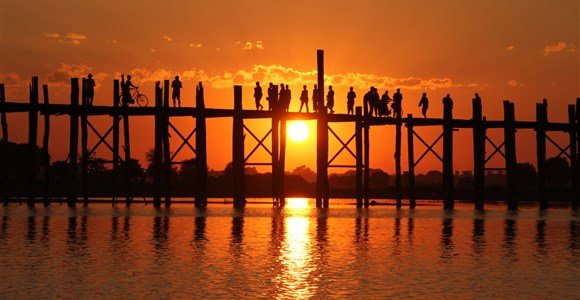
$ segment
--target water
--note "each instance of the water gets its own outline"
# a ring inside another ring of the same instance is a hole
[[[470,205],[461,205],[452,213],[446,213],[438,206],[422,206],[414,210],[379,207],[357,210],[354,206],[337,205],[325,210],[317,210],[305,199],[290,200],[283,212],[268,205],[252,204],[242,211],[236,211],[229,205],[212,204],[204,211],[198,211],[190,205],[177,205],[168,210],[139,205],[129,209],[98,205],[72,210],[61,206],[31,210],[25,207],[12,206],[0,209],[0,298],[168,298],[259,298],[450,297],[579,298],[580,217],[567,209],[552,209],[542,214],[535,208],[524,208],[516,213],[508,213],[503,206],[488,206],[484,214],[475,213]]]

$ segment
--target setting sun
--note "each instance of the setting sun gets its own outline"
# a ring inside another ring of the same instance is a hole
[[[302,142],[303,141],[307,138],[309,134],[309,130],[307,125],[304,122],[300,121],[295,121],[291,123],[290,124],[287,129],[287,133],[289,137],[292,141],[298,142]]]

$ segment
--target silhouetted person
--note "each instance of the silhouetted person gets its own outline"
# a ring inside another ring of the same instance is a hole
[[[393,96],[393,102],[392,106],[394,115],[395,117],[400,118],[402,113],[402,104],[403,96],[400,92],[400,89],[398,88]]]
[[[316,112],[318,111],[319,97],[319,91],[317,85],[318,84],[314,84],[313,92],[312,97],[313,107],[313,111]]]
[[[272,111],[275,105],[277,98],[276,92],[274,86],[270,81],[269,86],[267,91],[268,95],[266,99],[268,102],[268,110],[271,111]]]
[[[449,105],[450,105],[451,108],[453,108],[453,101],[451,97],[450,98],[450,94],[447,94],[443,99],[442,101],[444,105],[444,106]]]
[[[374,110],[374,114],[375,116],[379,116],[379,111],[380,97],[377,88],[373,88],[373,91],[371,99],[371,110],[373,110]],[[372,111],[371,111],[371,115],[372,115]]]
[[[334,113],[333,106],[334,108],[334,91],[332,88],[332,86],[329,86],[329,90],[327,96],[326,95],[327,104],[327,108],[331,110],[330,111],[331,114]]]
[[[426,118],[429,105],[429,101],[427,97],[425,92],[424,92],[420,101],[418,105],[420,107],[422,107],[422,114],[424,118]]]
[[[288,111],[289,111],[289,109],[291,101],[291,90],[289,89],[289,85],[286,85],[285,88],[286,93],[285,98],[285,110]]]
[[[300,107],[299,112],[302,112],[303,105],[304,106],[306,107],[306,111],[307,113],[309,112],[308,101],[308,94],[307,87],[305,84],[301,93],[300,99],[301,103]]]
[[[260,102],[263,96],[262,89],[259,82],[257,80],[256,85],[254,88],[254,96],[255,100],[256,110],[262,110],[263,108],[263,107]]]
[[[356,95],[357,94],[353,91],[353,87],[350,87],[350,89],[348,93],[347,94],[347,114],[354,114],[354,106]]]
[[[88,74],[88,79],[85,80],[85,91],[86,101],[86,105],[91,106],[93,105],[94,92],[95,82],[92,74]]]
[[[275,106],[275,110],[279,110],[281,111],[285,109],[286,97],[286,93],[285,86],[284,84],[280,84],[280,88],[278,96],[277,104]]]
[[[363,103],[365,111],[365,115],[369,115],[369,113],[372,117],[372,110],[373,110],[371,105],[373,94],[374,86],[371,86],[369,90],[363,97]]]
[[[388,93],[389,93],[388,90],[385,90],[384,94],[382,95],[381,100],[379,104],[379,116],[386,116],[388,117],[391,113],[388,107],[390,102],[392,101],[392,100]]]
[[[476,107],[473,108],[477,108],[478,111],[481,111],[482,107],[482,100],[479,95],[478,93],[475,93],[473,100]]]
[[[127,79],[125,82],[125,79],[124,74],[121,74],[121,87],[123,99],[123,105],[134,104],[135,102],[136,101],[132,99],[131,93],[131,89],[138,89],[138,87],[133,85],[131,81],[131,75],[127,75]]]
[[[174,107],[176,106],[176,99],[179,107],[181,107],[180,95],[180,91],[182,87],[182,83],[179,79],[179,76],[175,76],[175,78],[172,82],[171,86],[173,90],[172,91],[173,108]]]

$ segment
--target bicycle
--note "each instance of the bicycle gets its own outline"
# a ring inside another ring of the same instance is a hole
[[[132,104],[136,103],[140,107],[147,107],[148,103],[148,98],[145,94],[141,94],[138,89],[132,89],[131,92],[131,98],[129,102],[128,100],[128,104]],[[125,101],[125,100],[122,94],[120,96],[123,101]]]

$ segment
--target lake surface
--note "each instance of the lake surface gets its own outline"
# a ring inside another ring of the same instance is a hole
[[[155,209],[150,205],[135,205],[129,208],[98,204],[85,208],[70,209],[63,206],[31,209],[13,204],[7,208],[0,208],[0,298],[24,298],[262,298],[449,297],[580,298],[580,216],[565,208],[552,209],[543,213],[534,208],[523,208],[517,212],[508,212],[504,205],[487,205],[484,213],[475,213],[471,205],[458,204],[454,212],[445,212],[440,205],[398,210],[389,206],[358,209],[349,205],[335,205],[328,209],[314,209],[312,200],[290,199],[287,207],[281,210],[266,204],[250,204],[243,210],[234,210],[231,205],[213,204],[201,212],[188,204],[175,205],[169,209]]]

